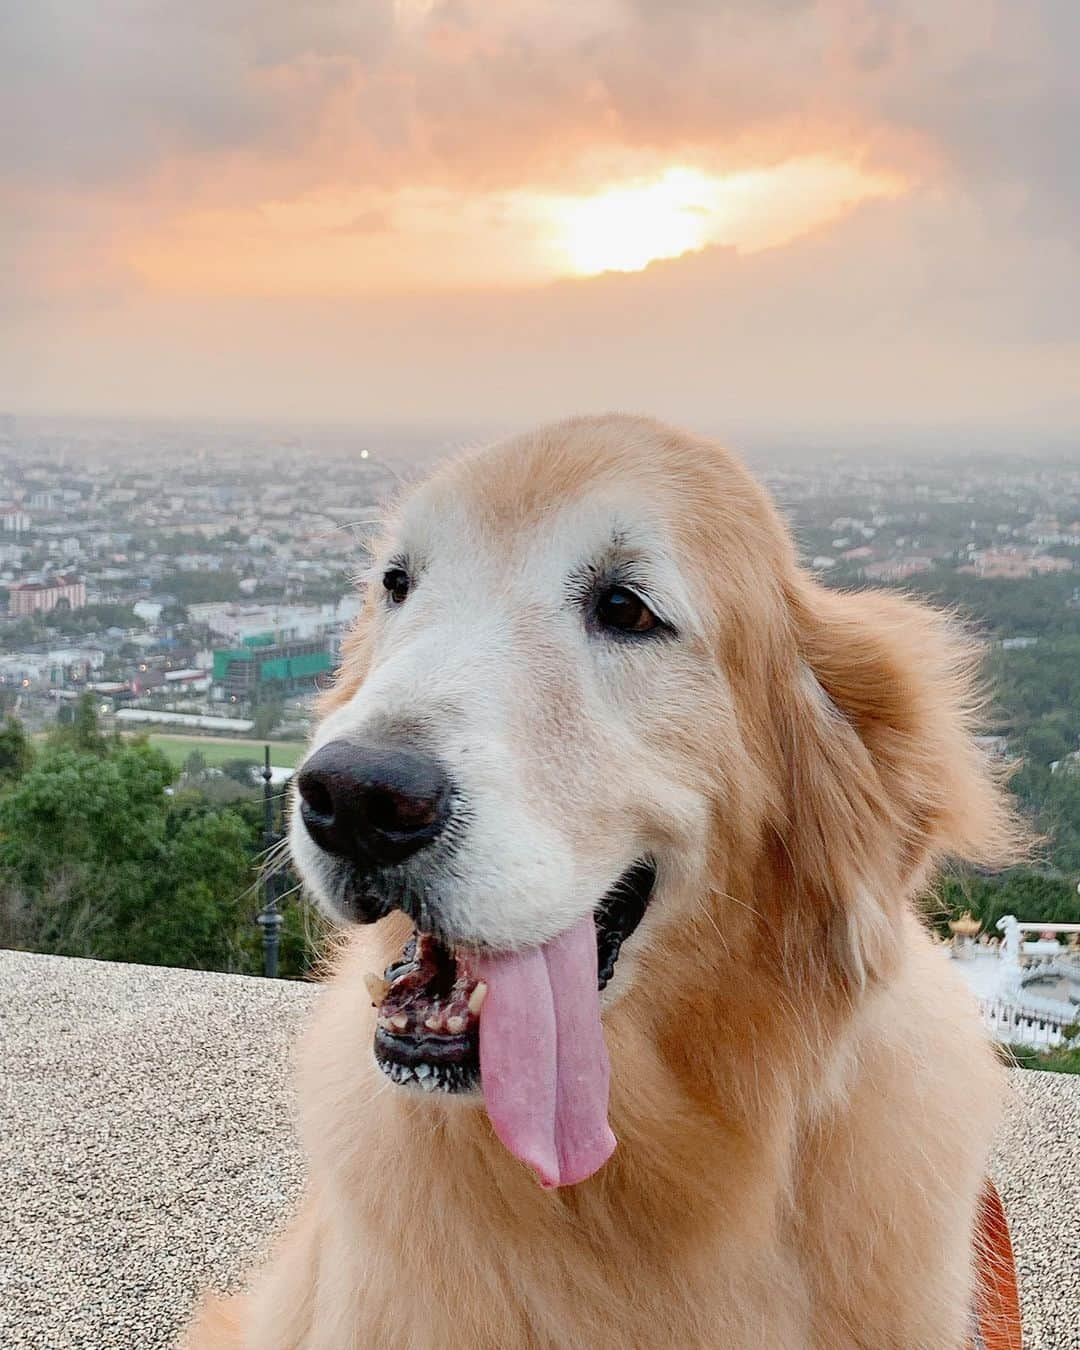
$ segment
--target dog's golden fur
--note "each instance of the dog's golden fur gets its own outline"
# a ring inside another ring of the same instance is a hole
[[[735,1350],[961,1350],[968,1332],[974,1218],[999,1096],[999,1072],[972,1005],[916,918],[916,904],[945,855],[994,864],[1008,857],[1016,837],[1003,797],[973,741],[972,653],[945,617],[898,595],[829,592],[799,568],[787,531],[769,500],[737,462],[719,448],[640,419],[604,418],[565,423],[442,470],[443,485],[470,498],[492,533],[510,535],[605,481],[638,493],[661,511],[708,631],[709,656],[731,696],[728,716],[707,722],[708,681],[665,706],[646,734],[686,781],[707,785],[713,806],[703,885],[664,915],[658,900],[634,940],[630,985],[604,1015],[612,1065],[611,1122],[619,1147],[599,1174],[575,1187],[546,1193],[496,1139],[481,1108],[408,1095],[383,1081],[371,1063],[372,1011],[361,977],[396,955],[410,927],[396,915],[347,939],[304,1045],[300,1091],[310,1178],[302,1210],[243,1302],[211,1306],[190,1334],[192,1348],[247,1346],[259,1350],[430,1350],[436,1347],[719,1347]],[[372,638],[363,615],[323,710],[341,706],[364,680]]]

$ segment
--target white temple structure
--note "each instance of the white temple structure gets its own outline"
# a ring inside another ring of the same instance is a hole
[[[980,1004],[988,1030],[999,1041],[1041,1049],[1053,1048],[1076,1039],[1080,1016],[1080,924],[1052,924],[1020,921],[1010,914],[997,921],[1002,937],[999,943],[986,936],[975,942],[978,925],[968,915],[950,925],[954,935],[951,955]]]

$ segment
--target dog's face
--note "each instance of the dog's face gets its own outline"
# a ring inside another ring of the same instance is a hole
[[[577,422],[458,461],[412,494],[393,523],[372,568],[365,607],[309,755],[298,775],[291,850],[311,892],[340,920],[370,922],[399,909],[412,918],[418,938],[374,983],[377,1061],[393,1078],[458,1091],[475,1086],[480,1058],[478,961],[548,946],[595,924],[595,985],[605,989],[627,940],[641,927],[614,979],[609,1001],[630,989],[646,939],[680,923],[710,885],[723,887],[725,858],[750,837],[764,804],[763,776],[747,746],[757,737],[740,710],[761,700],[739,651],[739,623],[772,624],[785,539],[773,513],[748,475],[724,454],[631,418]]]
[[[580,934],[595,938],[593,986],[605,987],[626,944],[608,1002],[641,986],[643,1000],[686,1022],[703,1014],[740,959],[756,973],[782,966],[787,987],[835,991],[841,1004],[891,962],[903,897],[919,884],[936,852],[987,858],[1008,835],[1007,822],[970,738],[962,653],[932,614],[896,598],[829,594],[799,571],[781,519],[746,471],[722,450],[636,418],[573,421],[453,463],[407,499],[375,560],[363,612],[298,781],[291,850],[308,887],[333,916],[366,924],[399,909],[412,919],[417,937],[374,983],[376,1060],[391,1077],[428,1089],[466,1090],[478,1082],[483,970],[518,960],[515,1008],[527,1002],[529,953],[543,955],[542,995],[558,962],[573,964],[582,989]]]
[[[414,853],[392,848],[387,860],[335,847],[306,803],[293,814],[293,853],[310,887],[328,909],[347,919],[377,917],[390,907],[405,907],[418,924],[454,944],[500,950],[545,943],[594,910],[622,879],[641,890],[657,870],[661,885],[701,881],[718,801],[748,771],[729,676],[718,656],[716,562],[706,555],[719,542],[715,529],[695,530],[705,481],[679,481],[660,435],[628,421],[564,429],[561,441],[532,440],[467,459],[420,488],[405,504],[375,560],[356,650],[314,742],[309,767],[325,759],[335,780],[351,755],[364,775],[373,756],[390,793],[415,792],[424,840]]]

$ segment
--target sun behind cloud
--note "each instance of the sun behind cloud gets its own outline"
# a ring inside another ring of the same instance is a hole
[[[642,185],[613,187],[595,196],[567,203],[557,214],[562,244],[574,272],[590,276],[606,271],[638,271],[654,260],[676,257],[704,247],[708,242],[718,189],[706,176],[684,169],[671,169],[656,181]]]
[[[713,173],[684,164],[662,166],[650,174],[610,179],[594,192],[561,195],[529,189],[465,193],[417,187],[382,193],[355,188],[186,215],[150,236],[131,241],[126,260],[152,288],[176,292],[263,295],[339,295],[459,289],[503,289],[610,272],[631,272],[716,245],[749,253],[783,244],[844,215],[864,200],[901,195],[910,185],[896,173],[867,170],[852,162],[823,155],[798,158],[753,171]]]
[[[778,246],[845,213],[858,202],[872,197],[895,196],[905,191],[905,181],[894,175],[865,172],[841,161],[816,156],[763,170],[715,176],[687,167],[672,167],[657,178],[611,187],[595,195],[558,203],[552,208],[558,244],[574,274],[589,276],[609,271],[636,272],[654,261],[675,258],[718,243],[747,252]]]

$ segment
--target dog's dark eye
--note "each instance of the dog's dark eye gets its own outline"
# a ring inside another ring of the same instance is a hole
[[[397,567],[391,567],[385,572],[382,579],[382,583],[391,601],[395,604],[401,604],[407,597],[410,587],[410,578],[404,569]]]
[[[641,598],[626,588],[615,586],[606,589],[599,596],[596,603],[596,618],[600,625],[607,629],[628,633],[646,633],[657,627],[659,621]]]

